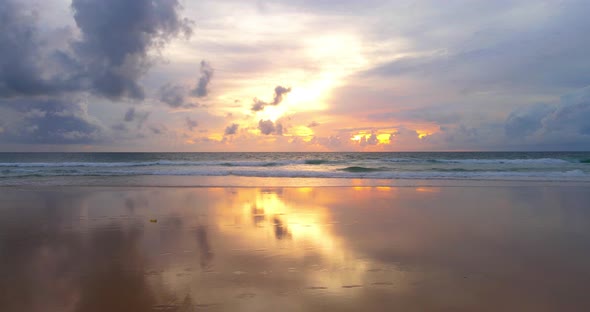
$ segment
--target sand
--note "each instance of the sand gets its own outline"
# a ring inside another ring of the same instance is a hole
[[[432,187],[289,187],[283,188],[197,187],[10,187],[0,188],[0,311],[306,311],[587,311],[590,305],[587,291],[590,279],[590,190],[587,186],[524,186]]]

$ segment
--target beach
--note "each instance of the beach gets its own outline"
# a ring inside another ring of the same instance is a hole
[[[580,184],[463,182],[434,185],[426,180],[422,185],[294,186],[226,186],[222,187],[86,186],[11,186],[0,189],[0,311],[397,311],[584,311],[590,304],[586,295],[590,256],[590,220],[587,209],[590,196],[588,185]]]
[[[73,0],[0,0],[0,312],[590,312],[590,39],[590,1],[368,1]]]

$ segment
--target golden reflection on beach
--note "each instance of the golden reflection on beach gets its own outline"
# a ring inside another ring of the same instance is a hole
[[[281,257],[296,261],[300,261],[310,256],[317,257],[314,270],[306,270],[296,267],[282,268],[288,271],[304,275],[310,287],[322,287],[338,289],[344,284],[358,284],[362,282],[362,276],[367,266],[366,262],[358,259],[341,238],[332,233],[333,220],[330,209],[319,204],[326,199],[318,198],[327,193],[318,192],[312,200],[301,202],[286,202],[285,199],[294,196],[299,197],[301,193],[308,195],[314,191],[310,188],[301,189],[241,189],[231,197],[229,205],[232,209],[226,207],[218,206],[215,210],[220,212],[216,217],[221,232],[230,236],[232,241],[239,242],[239,251],[247,252],[279,253]],[[333,275],[333,268],[346,268],[346,274]],[[219,205],[228,205],[227,201]]]
[[[440,188],[436,187],[418,187],[414,190],[416,190],[416,192],[425,193],[438,193],[440,192]]]
[[[590,196],[585,188],[488,188],[414,187],[416,188],[364,187],[290,188],[76,188],[36,190],[0,189],[0,311],[112,311],[374,311],[536,311],[574,310],[588,302],[586,294],[589,230],[587,206]]]

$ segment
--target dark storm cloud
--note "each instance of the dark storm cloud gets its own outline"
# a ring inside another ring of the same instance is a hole
[[[129,98],[143,99],[144,92],[139,82],[151,64],[150,51],[158,51],[171,39],[181,34],[189,35],[191,31],[189,21],[180,17],[178,13],[181,8],[177,0],[73,0],[71,6],[75,22],[80,32],[79,38],[72,38],[72,33],[67,31],[56,33],[63,45],[56,44],[50,30],[41,31],[36,24],[38,17],[22,3],[11,0],[0,1],[0,98],[11,98],[6,100],[0,100],[0,107],[3,111],[3,130],[0,136],[1,141],[29,144],[83,144],[107,141],[105,128],[87,113],[86,106],[71,100],[74,93],[87,92],[111,99]],[[127,122],[136,122],[140,129],[150,113],[130,109],[123,118]],[[116,131],[127,131],[126,124],[118,124],[111,128]]]
[[[0,140],[8,142],[31,144],[37,143],[52,144],[86,144],[100,142],[105,140],[104,134],[104,127],[96,120],[89,116],[85,106],[75,101],[68,101],[51,99],[49,100],[18,100],[4,101],[0,102],[0,107],[9,108],[20,115],[21,118],[11,123],[11,128],[5,129],[4,133],[0,134]]]
[[[198,82],[195,88],[191,91],[191,95],[198,97],[203,97],[207,96],[209,91],[208,86],[213,76],[214,71],[210,64],[204,60],[202,60],[200,66],[200,77]]]
[[[36,16],[16,1],[4,0],[0,2],[0,97],[13,97],[23,95],[36,95],[51,94],[59,92],[60,84],[61,77],[52,77],[43,71],[41,60],[42,56],[41,45],[36,26]]]
[[[283,127],[281,123],[277,122],[276,124],[274,123],[270,120],[260,120],[258,125],[258,129],[260,130],[262,134],[267,135],[274,134],[278,135],[282,135],[283,133]]]
[[[87,80],[88,88],[97,94],[110,98],[128,97],[138,99],[144,99],[144,92],[138,81],[150,65],[148,53],[151,49],[157,49],[162,47],[172,38],[182,33],[188,36],[191,30],[189,21],[180,17],[178,13],[180,6],[179,2],[175,0],[73,0],[71,6],[74,12],[74,19],[81,32],[81,40],[73,43],[73,48],[83,70],[83,77]]]
[[[239,127],[239,125],[235,123],[234,123],[225,128],[224,135],[232,135],[236,134]]]
[[[277,86],[274,91],[273,101],[269,103],[258,99],[257,97],[253,100],[254,102],[251,108],[251,110],[255,112],[264,110],[264,108],[268,105],[276,106],[282,102],[285,95],[291,91],[291,88],[287,88],[282,86]]]
[[[98,95],[110,98],[126,97],[140,99],[144,98],[144,92],[138,81],[151,65],[149,50],[162,48],[169,40],[181,33],[188,35],[190,31],[190,22],[179,17],[180,4],[175,0],[129,0],[125,1],[113,0],[73,0],[71,5],[74,15],[74,19],[81,33],[81,40],[71,40],[71,50],[66,49],[49,51],[47,38],[39,38],[41,33],[37,28],[36,21],[38,17],[20,3],[11,0],[0,2],[0,66],[0,97],[51,95],[60,94],[65,92],[90,91]]]

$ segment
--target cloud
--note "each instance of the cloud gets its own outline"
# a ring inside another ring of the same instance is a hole
[[[390,134],[389,139],[389,144],[396,148],[415,149],[420,149],[420,146],[424,146],[428,148],[425,143],[419,137],[419,135],[416,130],[401,126],[396,128],[394,132]]]
[[[565,134],[578,135],[583,135],[587,137],[590,135],[590,86],[587,87],[562,97],[561,101],[554,112],[544,119],[544,125],[545,131],[553,131]]]
[[[276,105],[280,104],[283,100],[283,96],[291,91],[291,88],[286,88],[281,86],[277,86],[275,89],[275,92],[274,97],[272,103],[269,104],[272,105]]]
[[[16,1],[10,0],[0,1],[0,97],[13,97],[23,95],[40,95],[58,93],[61,86],[61,78],[56,75],[51,75],[40,66],[50,60],[44,60],[41,41],[36,26],[36,16]]]
[[[543,128],[543,119],[551,113],[555,109],[548,104],[536,104],[521,108],[518,108],[511,112],[507,118],[505,125],[505,133],[510,138],[526,136],[531,134]]]
[[[188,36],[191,31],[189,21],[179,16],[180,4],[175,0],[73,0],[71,4],[75,23],[79,30],[79,36],[74,37],[73,32],[65,30],[59,31],[43,26],[43,31],[36,23],[40,19],[26,6],[14,0],[0,1],[0,99],[0,108],[3,112],[3,130],[0,141],[30,144],[89,144],[109,141],[108,132],[100,122],[88,114],[87,105],[71,98],[87,91],[110,100],[123,98],[144,99],[144,92],[139,82],[153,63],[150,53],[159,50],[171,39],[181,34]],[[130,108],[123,117],[126,122],[136,122],[141,129],[150,112],[140,112]],[[116,131],[127,131],[127,126],[123,122],[110,128]]]
[[[269,103],[258,99],[257,97],[253,100],[254,102],[251,108],[251,110],[255,112],[264,110],[264,108],[268,105],[276,106],[282,102],[285,94],[289,93],[291,90],[291,88],[281,87],[283,86],[277,86],[274,91],[273,101]]]
[[[276,124],[272,122],[274,121],[268,120],[260,120],[258,125],[258,129],[260,130],[262,134],[267,135],[274,134],[279,135],[279,136],[283,134],[283,128],[282,124],[278,122]]]
[[[185,124],[188,130],[189,129],[191,131],[198,126],[198,122],[195,120],[194,120],[187,116],[185,119]]]
[[[388,77],[394,79],[402,78],[434,83],[466,93],[504,90],[517,91],[521,94],[524,90],[545,91],[550,88],[556,90],[566,87],[571,88],[579,88],[590,84],[590,63],[587,56],[590,51],[590,43],[586,40],[580,40],[590,29],[590,23],[585,14],[590,8],[588,1],[570,1],[566,4],[553,3],[543,7],[537,5],[533,2],[484,2],[459,8],[454,4],[444,8],[432,5],[429,10],[438,9],[437,18],[427,19],[425,23],[409,25],[413,30],[398,30],[388,29],[390,35],[394,30],[401,37],[408,39],[415,49],[411,56],[398,57],[367,72],[368,76]],[[439,18],[448,17],[450,12],[456,17],[456,22],[450,23]],[[471,18],[473,10],[484,13],[476,20]],[[495,22],[493,26],[488,23]]]
[[[125,132],[130,131],[124,123],[119,123],[112,126],[111,127],[112,130],[120,132]]]
[[[224,135],[232,135],[236,134],[239,127],[239,125],[235,123],[234,123],[225,128]]]
[[[392,112],[376,113],[370,114],[366,117],[372,121],[389,121],[394,120],[427,122],[431,122],[439,124],[453,124],[459,122],[461,119],[461,115],[455,110],[461,110],[461,108],[453,107],[453,105],[447,104],[441,106],[424,108],[411,108]]]
[[[340,149],[343,145],[345,145],[346,140],[340,137],[341,136],[337,136],[331,135],[333,136],[325,137],[316,136],[311,139],[309,143],[309,144],[327,147],[327,148],[332,149],[336,149],[336,150]]]
[[[366,143],[369,145],[374,145],[378,144],[379,140],[378,142],[377,135],[374,133],[373,132],[367,140],[366,138]],[[364,137],[363,138],[364,140]]]
[[[186,97],[189,95],[199,97],[205,97],[208,93],[208,85],[213,76],[213,70],[209,63],[203,60],[200,69],[201,75],[196,87],[188,92],[185,86],[168,83],[159,88],[159,97],[160,101],[173,108],[194,108],[202,106],[196,103],[186,103]]]
[[[90,90],[96,94],[110,98],[127,97],[137,99],[144,99],[144,89],[139,85],[139,80],[150,66],[149,53],[151,49],[160,49],[171,39],[181,34],[188,36],[191,32],[190,22],[180,17],[178,13],[181,7],[177,0],[73,0],[71,6],[74,13],[74,19],[81,33],[81,39],[72,43],[76,60],[81,68],[81,78]]]
[[[168,131],[167,127],[161,124],[157,124],[159,125],[151,125],[148,127],[150,131],[154,134],[158,135],[166,133]]]
[[[0,135],[1,141],[25,144],[88,144],[106,141],[104,126],[98,121],[88,115],[86,105],[76,101],[68,101],[51,99],[47,100],[26,100],[15,100],[1,101],[0,106],[13,112],[13,119],[9,120],[10,128],[5,128],[5,132]]]
[[[575,149],[590,147],[590,96],[590,86],[563,96],[558,104],[554,105],[542,104],[531,105],[514,111],[507,117],[504,128],[507,137],[509,141],[537,145],[548,145],[562,149],[569,146]]]
[[[137,99],[144,99],[144,92],[138,81],[152,64],[149,54],[151,50],[159,50],[171,39],[182,33],[188,36],[191,30],[189,21],[180,17],[178,13],[181,7],[177,0],[73,0],[71,4],[75,22],[81,33],[81,39],[70,38],[71,45],[60,50],[44,51],[44,47],[49,45],[46,39],[38,38],[39,34],[36,23],[37,17],[13,0],[5,0],[0,3],[0,56],[0,97],[52,95],[68,92],[90,91],[97,95],[113,99],[125,97]]]
[[[255,97],[251,110],[255,112],[263,110],[267,103],[256,98]]]
[[[137,122],[137,127],[138,129],[142,128],[143,125],[145,121],[149,118],[150,112],[146,112],[138,111],[133,107],[129,109],[128,109],[124,116],[124,121],[127,122]]]
[[[195,88],[191,91],[191,95],[198,97],[203,97],[207,96],[209,91],[208,86],[213,76],[214,71],[210,64],[204,60],[202,60],[200,66],[200,72],[201,74],[198,82]]]
[[[311,128],[316,127],[320,125],[318,122],[314,121],[313,121],[306,126],[309,128]]]
[[[209,107],[209,105],[202,105],[198,103],[187,103],[186,98],[187,94],[187,90],[184,86],[168,83],[159,88],[158,92],[159,100],[167,105],[172,108],[189,108]]]
[[[164,103],[173,108],[178,108],[184,105],[185,99],[185,95],[186,91],[183,86],[168,84],[164,84],[159,90],[160,101]]]

